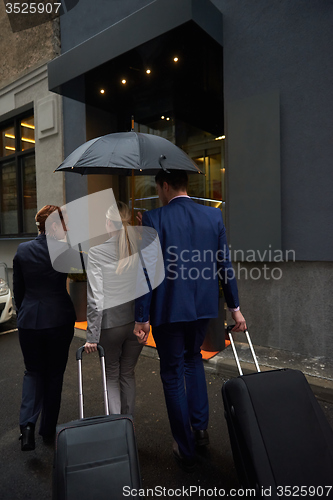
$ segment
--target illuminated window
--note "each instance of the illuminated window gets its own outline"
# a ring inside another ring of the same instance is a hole
[[[0,141],[1,139],[1,155],[2,157],[11,155],[16,151],[16,147],[15,134],[14,126],[9,126],[1,130]]]
[[[21,150],[24,151],[35,147],[35,133],[34,118],[33,116],[20,120],[21,132]]]
[[[35,160],[35,132],[34,117],[31,113],[18,117],[0,126],[0,236],[13,236],[36,233],[36,229],[34,217],[37,210],[36,181]]]

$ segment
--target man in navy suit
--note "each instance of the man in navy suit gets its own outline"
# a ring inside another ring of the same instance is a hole
[[[175,441],[173,451],[178,464],[187,471],[191,471],[195,465],[195,445],[206,445],[209,441],[207,430],[208,424],[208,399],[204,369],[200,351],[210,318],[218,317],[219,287],[219,279],[222,285],[226,302],[235,322],[234,331],[242,331],[246,329],[246,322],[239,309],[237,285],[230,259],[221,210],[195,203],[187,194],[187,173],[176,169],[169,172],[161,170],[155,178],[158,196],[164,207],[143,213],[142,224],[153,228],[157,231],[162,248],[165,270],[165,279],[156,289],[136,300],[136,323],[134,332],[141,343],[146,343],[151,324],[160,359],[160,370],[171,429]],[[224,325],[220,327],[223,335]]]

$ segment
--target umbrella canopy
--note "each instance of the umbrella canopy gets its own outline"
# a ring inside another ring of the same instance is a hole
[[[123,132],[119,133],[110,134],[93,139],[80,146],[68,156],[60,166],[54,171],[67,171],[79,173],[83,175],[90,174],[114,174],[131,175],[133,171],[135,175],[154,175],[162,168],[168,171],[173,169],[180,170],[184,170],[195,173],[202,173],[190,157],[182,150],[169,141],[159,136],[155,135],[132,132]]]

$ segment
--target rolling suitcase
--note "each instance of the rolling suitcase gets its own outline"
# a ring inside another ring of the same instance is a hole
[[[333,498],[333,432],[306,379],[301,371],[289,369],[276,370],[261,372],[256,357],[249,334],[245,332],[258,373],[243,375],[230,328],[229,337],[240,375],[236,378],[228,380],[222,387],[222,394],[232,451],[236,469],[242,487],[254,490],[257,497],[275,499],[291,497],[318,498]]]
[[[53,476],[53,500],[106,500],[119,499],[125,497],[132,498],[131,491],[141,489],[141,481],[137,451],[136,441],[132,419],[130,415],[109,415],[106,382],[104,355],[104,349],[98,344],[98,349],[102,371],[105,416],[84,418],[83,411],[82,366],[82,355],[84,347],[79,348],[76,354],[76,358],[78,362],[79,390],[79,403],[80,419],[56,427],[55,458]]]

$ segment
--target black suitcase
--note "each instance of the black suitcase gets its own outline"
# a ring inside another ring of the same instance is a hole
[[[229,329],[229,336],[240,374],[237,378],[228,380],[222,387],[222,394],[234,462],[242,488],[254,490],[257,497],[275,499],[291,497],[316,498],[333,498],[333,432],[306,379],[301,371],[289,369],[276,370],[261,372],[255,354],[248,332],[245,332],[258,372],[243,375],[233,339]]]
[[[76,354],[76,358],[78,362],[79,386],[79,401],[80,419],[66,424],[58,425],[56,433],[54,471],[53,476],[53,500],[107,500],[125,498],[132,498],[131,490],[135,491],[141,488],[141,481],[135,435],[131,415],[109,415],[105,372],[104,351],[102,347],[98,345],[102,371],[105,416],[84,418],[83,411],[82,368],[82,355],[84,347],[79,348]]]

